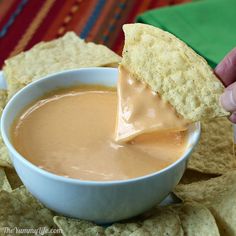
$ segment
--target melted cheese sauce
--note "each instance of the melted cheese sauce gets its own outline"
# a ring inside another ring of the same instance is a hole
[[[118,107],[116,128],[115,137],[116,141],[121,142],[130,140],[139,135],[156,131],[164,131],[173,130],[177,131],[186,130],[188,126],[188,122],[184,119],[178,115],[174,108],[167,102],[162,100],[160,96],[156,93],[151,90],[148,85],[144,83],[139,81],[135,78],[122,67],[119,68],[118,91]]]
[[[53,94],[46,96],[26,109],[14,123],[11,132],[13,144],[18,152],[31,162],[41,168],[58,175],[85,180],[103,181],[114,180],[123,180],[143,176],[155,172],[164,168],[177,160],[184,152],[186,148],[187,138],[187,131],[164,132],[144,134],[139,136],[131,141],[126,143],[119,143],[114,140],[114,133],[116,124],[117,108],[117,95],[116,91],[106,87],[87,86],[73,88],[61,91],[57,91]]]

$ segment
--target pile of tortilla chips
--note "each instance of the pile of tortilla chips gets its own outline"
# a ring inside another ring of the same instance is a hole
[[[158,206],[138,217],[127,221],[114,224],[108,227],[103,227],[90,222],[58,216],[53,212],[46,208],[39,202],[26,190],[13,167],[5,146],[0,137],[0,235],[14,235],[5,230],[15,228],[24,229],[36,229],[43,228],[46,235],[51,235],[49,230],[59,230],[56,235],[88,235],[93,236],[106,235],[120,236],[118,235],[131,236],[168,235],[172,236],[185,235],[212,236],[223,235],[230,236],[236,235],[236,161],[234,153],[233,130],[232,124],[225,118],[220,118],[202,122],[202,136],[200,142],[190,158],[187,170],[179,185],[175,188],[175,194],[184,202],[167,206]],[[47,43],[40,43],[27,52],[18,55],[6,61],[4,69],[4,75],[8,84],[8,91],[0,90],[0,114],[6,102],[15,92],[27,84],[45,75],[66,69],[96,66],[117,66],[121,58],[104,46],[91,43],[86,43],[73,33],[67,33],[64,37]],[[32,235],[36,232],[31,233],[22,235]]]

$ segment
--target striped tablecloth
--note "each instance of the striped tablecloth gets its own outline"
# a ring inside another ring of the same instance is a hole
[[[106,45],[113,50],[120,54],[123,46],[123,38],[122,25],[125,23],[134,22],[137,15],[147,10],[164,6],[176,4],[188,1],[189,0],[0,0],[0,66],[1,68],[5,59],[15,55],[22,51],[29,49],[35,44],[43,40],[46,41],[59,37],[67,31],[73,30],[81,37],[87,40]]]

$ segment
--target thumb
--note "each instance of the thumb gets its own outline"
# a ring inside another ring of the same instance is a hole
[[[220,102],[223,107],[226,111],[232,112],[236,111],[236,82],[234,82],[234,83],[227,87],[224,92],[221,96],[220,98]]]
[[[227,86],[231,84],[236,81],[236,48],[234,48],[231,52],[226,55],[226,56],[219,64],[216,68],[215,71],[216,75],[220,78],[224,85]]]

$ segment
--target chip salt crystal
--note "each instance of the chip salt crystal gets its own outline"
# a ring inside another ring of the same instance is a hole
[[[162,99],[169,102],[176,110],[181,115],[186,119],[192,122],[226,115],[230,114],[224,110],[219,103],[219,96],[224,92],[224,87],[220,80],[215,76],[213,70],[208,66],[207,62],[184,43],[173,35],[158,28],[149,25],[137,24],[127,24],[123,26],[125,37],[125,42],[121,64],[123,66],[138,79],[145,82],[151,87],[153,91],[158,92]]]

